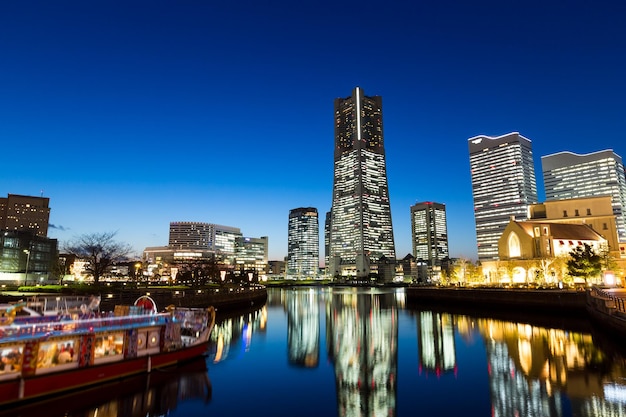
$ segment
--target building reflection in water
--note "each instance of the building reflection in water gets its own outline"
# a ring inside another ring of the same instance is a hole
[[[397,339],[398,328],[396,302],[393,294],[372,294],[368,296],[351,292],[332,294],[326,308],[326,320],[328,352],[329,357],[334,363],[338,403],[338,413],[340,417],[349,416],[394,416],[396,412]]]
[[[227,359],[231,353],[231,346],[234,346],[241,342],[241,349],[246,352],[250,347],[253,332],[265,332],[267,323],[267,306],[261,308],[256,310],[252,310],[243,314],[239,313],[235,316],[220,316],[219,310],[216,323],[211,335],[211,343],[209,349],[209,356],[215,364]]]
[[[418,338],[419,368],[420,376],[423,372],[427,375],[432,372],[438,377],[447,372],[454,372],[456,375],[456,351],[454,333],[453,315],[447,314],[442,314],[429,311],[420,311],[418,315]]]
[[[319,299],[318,292],[313,289],[303,291],[294,291],[289,293],[286,302],[288,322],[288,357],[289,363],[309,368],[318,366],[319,360],[320,326]]]
[[[587,417],[626,417],[626,364],[621,356],[611,357],[595,346],[591,335],[557,329],[551,329],[524,324],[487,319],[474,319],[458,316],[459,332],[477,329],[485,341],[493,416],[563,416],[563,393],[569,398],[573,415]]]

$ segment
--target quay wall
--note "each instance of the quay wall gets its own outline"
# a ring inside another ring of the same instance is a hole
[[[407,303],[413,305],[437,303],[443,306],[449,304],[479,307],[510,309],[525,309],[530,311],[581,312],[586,311],[586,296],[584,291],[558,290],[530,290],[526,289],[470,288],[412,287],[406,287]]]

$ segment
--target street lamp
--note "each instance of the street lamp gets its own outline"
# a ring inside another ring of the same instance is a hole
[[[25,273],[25,278],[24,283],[25,287],[27,285],[28,277],[28,271],[30,255],[30,250],[26,249],[23,250],[23,251],[26,255],[27,253],[27,259]]]

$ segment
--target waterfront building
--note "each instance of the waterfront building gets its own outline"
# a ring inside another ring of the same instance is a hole
[[[605,150],[582,155],[569,152],[562,152],[545,156],[541,158],[546,201],[561,200],[584,197],[591,197],[605,195],[611,196],[613,212],[616,217],[617,231],[620,242],[626,242],[626,222],[624,218],[626,207],[626,180],[622,158],[611,150]],[[573,212],[567,215],[575,215]]]
[[[612,199],[611,195],[605,195],[596,197],[574,198],[562,200],[556,200],[530,205],[529,208],[530,220],[534,220],[553,223],[586,224],[603,237],[607,241],[609,254],[614,258],[626,257],[626,243],[620,243],[618,237],[617,230],[616,217],[613,212]]]
[[[0,198],[0,230],[7,231],[27,231],[35,235],[43,237],[47,237],[50,213],[49,202],[49,198],[45,197],[37,197],[12,194],[8,194],[7,198]]]
[[[411,216],[413,255],[418,263],[421,261],[426,262],[431,277],[439,273],[441,269],[442,260],[449,257],[446,211],[444,204],[433,202],[417,203],[410,208]]]
[[[566,273],[566,266],[564,261],[575,248],[587,244],[598,254],[606,244],[606,239],[587,224],[562,223],[536,220],[517,221],[512,218],[500,237],[498,247],[499,260],[495,261],[487,261],[482,264],[483,271],[489,283],[497,283],[503,280],[520,283],[533,282],[537,281],[552,283],[562,280]]]
[[[242,236],[240,229],[238,228],[209,223],[197,222],[171,222],[168,248],[174,250],[173,253],[198,253],[209,252],[214,254],[220,262],[229,265],[234,265],[236,239]]]
[[[531,141],[518,133],[514,132],[505,135],[494,137],[481,135],[473,137],[468,140],[477,243],[479,261],[493,260],[498,258],[498,241],[511,216],[521,220],[527,219],[528,205],[538,202]]]
[[[337,98],[334,102],[334,176],[329,238],[329,259],[332,275],[336,277],[350,277],[363,278],[378,271],[378,261],[383,257],[392,260],[396,259],[387,179],[382,117],[382,98],[378,96],[365,96],[362,88],[356,87],[349,98]]]
[[[255,281],[258,280],[258,274],[267,274],[268,264],[268,237],[253,238],[240,236],[236,238],[235,245],[235,267],[237,272],[241,275],[253,273],[253,277],[256,276]],[[251,280],[249,276],[245,277],[244,278]]]
[[[308,207],[292,209],[289,213],[288,232],[288,253],[287,257],[288,269],[288,275],[297,278],[308,278],[317,277],[319,270],[319,228],[318,213],[316,208]]]

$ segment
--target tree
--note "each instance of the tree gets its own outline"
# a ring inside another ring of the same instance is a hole
[[[588,278],[599,275],[602,269],[602,259],[600,255],[596,254],[592,247],[586,243],[582,246],[578,246],[569,253],[570,257],[566,263],[569,275],[576,277],[583,278],[586,284]]]
[[[127,256],[133,249],[127,244],[118,242],[114,240],[116,232],[99,233],[85,234],[77,237],[72,241],[65,245],[64,250],[80,259],[89,260],[89,264],[84,269],[92,275],[95,283],[98,283],[101,276],[116,262],[126,260]]]

